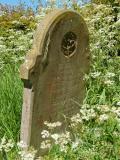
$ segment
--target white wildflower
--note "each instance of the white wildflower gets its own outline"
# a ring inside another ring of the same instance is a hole
[[[35,158],[36,152],[38,151],[31,149],[33,150],[26,150],[28,151],[24,150],[19,151],[19,154],[21,158],[21,160],[34,160]]]
[[[20,22],[16,20],[12,21],[12,24],[18,24],[16,25],[20,24]]]
[[[0,41],[3,41],[4,39],[4,37],[0,36]]]
[[[95,128],[94,131],[95,137],[97,138],[101,136],[101,132],[100,128]]]
[[[120,108],[117,109],[116,107],[116,109],[112,108],[112,112],[115,113],[119,118],[120,116]]]
[[[44,12],[41,12],[41,14],[37,14],[35,17],[36,20],[39,21],[42,19],[44,19],[42,18],[46,15],[45,14]]]
[[[67,153],[67,146],[63,145],[64,146],[60,146],[60,151],[66,153]]]
[[[26,19],[28,18],[24,15],[20,17],[21,20]]]
[[[104,121],[108,120],[109,116],[106,114],[102,114],[102,116],[101,114],[99,118],[100,122],[104,122]]]
[[[105,112],[109,112],[110,111],[110,107],[107,105],[100,105],[100,110],[105,113]]]
[[[60,134],[54,133],[56,134],[52,134],[51,137],[57,142],[60,136],[58,135]]]
[[[9,152],[14,146],[14,144],[12,140],[11,139],[7,140],[5,137],[5,135],[1,140],[0,147],[0,151],[2,151],[2,149],[6,151],[4,152]]]
[[[54,141],[54,143],[59,145],[60,147],[61,148],[66,146],[71,140],[70,136],[70,132],[66,131],[65,133],[58,134],[56,133],[51,135],[51,137]]]
[[[49,131],[45,130],[44,130],[41,132],[42,138],[48,138],[50,135]]]
[[[19,45],[18,48],[18,50],[23,51],[27,50],[26,49],[26,47],[22,45]]]
[[[23,34],[22,31],[19,30],[15,32],[16,36],[19,36],[17,35],[21,36]]]
[[[94,109],[90,108],[92,109],[82,108],[81,107],[80,112],[82,115],[81,117],[82,119],[87,121],[96,117],[96,113],[95,113]]]
[[[114,84],[114,81],[110,80],[105,80],[104,83],[105,84],[109,86]]]
[[[83,78],[83,80],[88,80],[89,79],[89,75],[85,74]]]
[[[115,24],[115,26],[120,27],[120,19],[118,19],[118,20]]]
[[[16,38],[12,35],[8,37],[10,38],[8,39],[12,39]]]
[[[110,78],[115,76],[115,73],[109,72],[106,74],[106,77]]]
[[[120,101],[115,104],[118,106],[120,106]]]
[[[27,148],[28,147],[27,144],[26,144],[22,141],[21,141],[17,143],[17,146],[21,149]]]
[[[49,129],[53,129],[57,127],[59,127],[63,124],[62,123],[58,121],[59,122],[48,123],[50,122],[45,121],[44,123]]]
[[[51,141],[49,140],[45,140],[41,142],[41,144],[40,148],[43,149],[49,149],[51,146]]]
[[[6,46],[4,45],[0,45],[0,50],[2,50],[6,49]]]
[[[77,113],[77,114],[71,117],[72,126],[74,126],[80,123],[82,123],[82,121],[81,117],[79,113]]]
[[[101,74],[101,72],[93,72],[92,74],[91,72],[91,77],[94,78],[96,78],[100,76]]]
[[[5,148],[4,148],[6,152],[9,152],[14,146],[14,144],[12,140],[11,139],[9,140],[8,141],[6,144]]]

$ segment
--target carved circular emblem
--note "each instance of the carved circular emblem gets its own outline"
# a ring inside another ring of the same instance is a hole
[[[77,38],[76,34],[70,31],[71,32],[68,32],[64,35],[61,46],[61,49],[63,53],[66,57],[70,57],[74,55],[76,49],[77,43]]]

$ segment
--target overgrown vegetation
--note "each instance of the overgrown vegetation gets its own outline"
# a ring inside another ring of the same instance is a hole
[[[115,2],[102,4],[88,4],[81,8],[73,4],[73,8],[82,14],[87,23],[90,35],[90,47],[92,59],[90,74],[85,76],[86,84],[86,97],[84,101],[84,105],[81,107],[80,112],[72,117],[68,121],[70,125],[68,131],[60,135],[54,132],[54,128],[59,127],[61,123],[59,122],[52,124],[45,122],[46,129],[41,134],[43,141],[40,148],[49,148],[49,152],[45,157],[39,159],[52,160],[100,160],[120,160],[120,11],[119,2]],[[7,158],[11,160],[20,158],[20,155],[23,156],[22,159],[32,160],[35,154],[35,151],[30,149],[30,152],[25,152],[21,149],[25,147],[23,144],[16,145],[16,142],[19,141],[20,120],[22,101],[22,83],[19,77],[19,66],[24,59],[25,52],[30,49],[32,42],[33,32],[36,25],[49,10],[50,9],[41,9],[39,14],[35,15],[32,15],[32,22],[28,23],[30,16],[26,16],[21,12],[18,19],[15,19],[15,15],[11,13],[10,19],[7,19],[7,25],[5,20],[8,16],[7,13],[0,16],[0,22],[2,25],[0,35],[0,136],[1,140],[0,149],[0,158]],[[20,27],[22,22],[25,27]],[[12,139],[12,142],[5,139]],[[25,22],[19,20],[23,18]],[[14,13],[18,15],[18,12]],[[52,126],[52,132],[50,131]],[[43,139],[47,137],[47,140]]]

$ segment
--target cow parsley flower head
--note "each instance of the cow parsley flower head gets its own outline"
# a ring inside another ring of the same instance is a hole
[[[50,135],[49,131],[45,130],[44,130],[41,132],[42,138],[48,138]]]
[[[115,104],[118,106],[120,106],[120,101]]]
[[[29,150],[23,150],[19,151],[19,153],[21,160],[34,160],[36,155],[36,153],[37,151],[33,149]]]
[[[107,72],[106,77],[110,78],[115,76],[115,73],[109,72]]]
[[[27,144],[26,144],[22,141],[21,141],[17,143],[17,146],[21,149],[27,148],[28,147]]]
[[[110,111],[110,107],[107,105],[100,105],[100,108],[101,112],[106,113],[104,112],[109,112]]]
[[[109,117],[107,114],[104,114],[100,115],[99,119],[101,123],[102,122],[107,121]]]
[[[40,148],[43,149],[49,149],[51,146],[51,141],[49,140],[45,140],[41,142],[41,144]]]
[[[12,140],[11,139],[7,140],[5,136],[1,139],[0,146],[0,151],[4,150],[5,152],[9,152],[14,146],[14,144]]]
[[[101,74],[101,72],[97,72],[99,71],[91,73],[91,77],[94,78],[96,78],[100,76]]]
[[[57,142],[60,136],[58,135],[60,134],[55,133],[50,136]]]
[[[81,123],[82,123],[82,121],[81,117],[79,113],[77,113],[77,114],[72,116],[70,120],[71,120],[71,126],[73,127]]]
[[[50,122],[45,121],[44,123],[49,129],[53,129],[57,127],[59,127],[63,124],[62,123],[58,121],[59,122],[48,123]]]
[[[114,83],[114,81],[110,80],[105,80],[104,83],[105,84],[109,86],[113,85]]]

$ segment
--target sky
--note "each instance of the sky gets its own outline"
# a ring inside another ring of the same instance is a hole
[[[25,5],[33,8],[36,9],[38,2],[38,1],[41,2],[41,3],[44,7],[47,2],[46,1],[48,0],[0,0],[0,3],[4,4],[13,5],[17,5],[21,3],[19,2],[24,3],[25,3]],[[57,5],[60,7],[61,6],[61,2],[64,2],[64,0],[55,0],[57,1]],[[83,2],[88,2],[91,0],[75,0],[78,2],[85,1]],[[81,5],[80,3],[79,5]]]
[[[34,3],[32,3],[32,0],[0,0],[0,3],[3,4],[13,5],[17,5],[21,3],[19,2],[24,3],[28,6],[35,7],[37,6],[38,0],[34,0]],[[42,0],[42,4],[44,5],[44,3],[45,5],[44,0]]]

